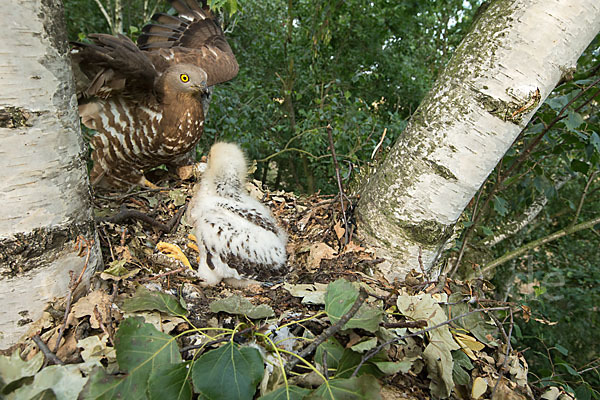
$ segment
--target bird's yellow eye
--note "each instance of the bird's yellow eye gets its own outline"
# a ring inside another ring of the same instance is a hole
[[[181,74],[180,76],[180,80],[185,83],[187,83],[189,80],[189,76],[186,74]]]

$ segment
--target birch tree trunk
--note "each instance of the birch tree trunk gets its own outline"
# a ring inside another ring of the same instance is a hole
[[[572,71],[578,58],[600,30],[600,2],[596,0],[494,0],[483,12],[461,44],[450,62],[416,112],[384,162],[368,179],[362,191],[358,207],[358,219],[363,237],[378,249],[378,255],[391,260],[380,267],[390,280],[402,277],[413,268],[419,271],[419,254],[421,250],[424,268],[437,277],[435,263],[454,232],[453,227],[467,204],[563,75]]]
[[[84,265],[85,257],[79,257],[74,245],[79,236],[94,241],[82,288],[101,261],[91,209],[90,195],[84,156],[84,145],[80,134],[76,100],[69,59],[62,2],[47,0],[0,1],[0,32],[3,39],[0,43],[0,202],[2,209],[0,216],[0,335],[0,348],[5,348],[16,342],[22,334],[28,330],[29,324],[39,318],[49,300],[67,295],[71,270],[77,277]]]

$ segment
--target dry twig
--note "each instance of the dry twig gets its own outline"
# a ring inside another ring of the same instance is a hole
[[[85,239],[83,236],[78,236],[75,246],[79,249],[79,256],[81,256],[85,248],[86,252],[86,257],[84,265],[76,281],[74,277],[73,271],[69,271],[70,276],[69,291],[62,324],[59,333],[54,349],[54,353],[58,352],[59,345],[64,333],[71,308],[74,293],[79,285],[88,266],[91,251],[94,241]]]
[[[322,343],[339,331],[357,312],[368,296],[367,292],[362,287],[360,290],[359,295],[354,303],[347,313],[342,316],[338,322],[326,329],[318,336],[305,348],[293,359],[289,363],[286,367],[286,372],[290,372],[297,364],[300,360],[300,358],[304,358],[311,353]]]
[[[471,314],[478,312],[498,311],[503,310],[509,309],[509,307],[492,307],[494,308],[480,309],[476,309],[452,318],[439,324],[433,326],[422,330],[389,340],[380,345],[366,353],[363,357],[351,376],[351,377],[355,377],[360,369],[368,360],[381,351],[384,347],[396,342],[403,340],[410,337],[417,336],[441,327]]]
[[[51,362],[52,364],[59,365],[64,365],[64,362],[57,357],[47,346],[40,337],[39,335],[36,335],[32,337],[32,339],[37,346],[44,355],[47,361]]]
[[[332,127],[328,123],[327,130],[331,152],[334,164],[338,186],[343,220],[345,229],[344,236],[344,242],[342,247],[349,243],[348,239],[349,231],[347,219],[345,211],[344,199],[345,195],[342,183],[339,166],[336,155],[332,133]]]

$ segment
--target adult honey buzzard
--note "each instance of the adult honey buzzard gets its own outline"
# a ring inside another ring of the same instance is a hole
[[[181,165],[187,161],[187,154],[194,149],[203,132],[204,114],[202,99],[208,87],[233,79],[238,74],[238,64],[221,28],[204,2],[201,6],[196,0],[168,0],[177,12],[177,16],[160,13],[153,16],[151,23],[145,25],[136,44],[124,35],[90,34],[91,43],[74,43],[73,60],[79,88],[79,111],[83,125],[98,132],[91,138],[93,167],[89,177],[93,185],[105,187],[126,187],[138,184],[153,186],[143,175],[143,170],[163,164]]]

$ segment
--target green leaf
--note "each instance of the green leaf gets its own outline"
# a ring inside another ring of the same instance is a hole
[[[253,305],[247,298],[237,295],[226,297],[226,298],[214,301],[209,306],[212,313],[224,312],[236,315],[245,315],[251,319],[261,319],[271,317],[275,315],[271,307],[265,304],[261,304],[257,306]]]
[[[557,111],[561,109],[568,103],[569,99],[565,96],[557,96],[559,97],[555,97],[547,99],[546,102],[552,109]]]
[[[323,365],[323,354],[327,352],[327,362],[328,368],[336,369],[338,366],[344,352],[344,348],[335,338],[331,337],[324,342],[320,344],[317,348],[315,352],[314,361],[319,364]]]
[[[573,111],[568,112],[568,118],[565,119],[564,122],[567,129],[573,132],[580,126],[585,122],[583,118],[580,114]]]
[[[565,363],[557,363],[557,365],[561,365],[566,369],[568,373],[574,376],[579,376],[579,373],[572,367],[569,364]]]
[[[207,352],[194,362],[192,369],[192,377],[195,390],[207,398],[216,400],[245,399],[253,399],[258,384],[261,380],[264,372],[263,360],[258,350],[250,347],[239,347],[229,341],[227,344],[217,349]]]
[[[119,276],[123,275],[129,272],[124,266],[126,264],[126,260],[122,259],[123,260],[115,260],[109,263],[109,268],[105,269],[103,272],[107,273],[112,275]]]
[[[115,344],[118,363],[122,371],[128,373],[125,378],[108,376],[101,369],[91,377],[84,398],[89,399],[99,398],[103,399],[122,398],[130,400],[147,398],[146,391],[150,375],[162,373],[157,371],[170,370],[172,363],[181,363],[181,358],[177,344],[172,337],[159,331],[151,323],[144,323],[143,318],[126,318],[121,324],[115,336]]]
[[[352,374],[362,359],[362,355],[349,349],[345,349],[341,359],[340,359],[335,376],[337,378],[349,378]],[[372,357],[369,361],[363,364],[357,374],[359,376],[366,374],[375,375],[373,376],[379,377],[383,375],[382,372],[372,363],[379,361],[387,361],[383,352],[379,352],[376,356]]]
[[[121,308],[124,312],[133,312],[145,310],[156,310],[175,316],[185,316],[188,312],[183,301],[180,301],[172,295],[156,291],[151,291],[140,285],[137,289],[134,297],[125,300]]]
[[[470,382],[471,376],[468,371],[472,370],[474,367],[471,362],[468,356],[461,350],[452,351],[452,355],[454,363],[453,367],[452,376],[455,384],[460,385],[468,386]]]
[[[493,199],[493,204],[494,210],[500,214],[501,216],[505,216],[508,212],[509,211],[507,207],[508,202],[502,198],[498,196],[494,196]]]
[[[177,400],[192,399],[192,388],[189,379],[190,370],[189,363],[178,363],[155,370],[150,374],[148,392],[150,400],[161,400],[170,399]]]
[[[339,279],[329,285],[325,297],[325,310],[332,324],[337,323],[343,315],[347,313],[355,302],[359,294],[359,290],[351,283],[343,279]],[[376,332],[382,320],[383,313],[380,309],[372,307],[364,303],[355,315],[344,325],[343,329],[359,328],[372,332]]]
[[[381,388],[377,380],[373,376],[365,375],[360,375],[362,376],[346,379],[332,379],[318,387],[308,398],[312,400],[315,399],[340,400],[377,400],[381,399],[380,392]]]
[[[301,400],[309,394],[311,390],[292,385],[287,388],[285,386],[277,389],[265,395],[260,397],[259,400]]]
[[[388,361],[378,361],[372,363],[381,371],[387,375],[392,375],[398,373],[398,372],[407,373],[409,372],[413,364],[416,359],[416,357],[408,359],[396,362]]]
[[[15,350],[10,357],[6,356],[0,356],[0,391],[6,385],[25,377],[33,376],[41,367],[44,361],[43,353],[39,352],[29,361],[24,361],[20,358],[18,350]]]
[[[568,355],[568,349],[567,349],[559,344],[555,344],[555,346],[554,347],[562,354],[566,356]]]
[[[581,385],[576,388],[574,392],[575,392],[577,400],[591,400],[592,396],[592,392],[591,389],[584,385]]]
[[[481,228],[484,235],[489,236],[493,235],[493,232],[489,227],[483,226]]]
[[[357,352],[359,353],[363,353],[367,351],[372,349],[377,346],[377,340],[376,336],[371,338],[367,338],[362,340],[356,344],[352,346],[351,347],[352,350]]]
[[[145,393],[128,393],[127,388],[124,382],[127,378],[126,376],[109,376],[103,368],[97,368],[90,376],[88,382],[80,396],[82,400],[110,400],[114,398],[142,399],[146,398]]]
[[[571,169],[574,171],[579,172],[585,174],[587,174],[590,165],[585,162],[575,159],[571,161]]]
[[[592,132],[589,139],[590,144],[592,144],[597,152],[600,152],[600,137],[597,132]]]
[[[44,368],[35,375],[32,383],[23,386],[6,396],[6,400],[31,399],[32,397],[50,399],[51,394],[46,393],[50,388],[57,399],[71,400],[76,400],[82,390],[88,379],[83,377],[79,365],[75,364],[70,365],[54,365]]]
[[[56,400],[57,398],[52,389],[47,389],[30,398],[29,400]]]

